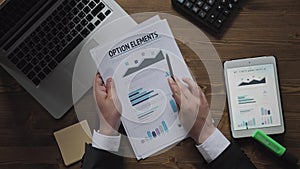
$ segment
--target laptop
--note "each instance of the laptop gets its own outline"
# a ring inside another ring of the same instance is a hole
[[[1,3],[0,10],[0,65],[23,86],[52,116],[57,119],[61,118],[73,105],[72,92],[73,69],[82,46],[97,32],[101,31],[101,27],[123,16],[129,16],[115,1],[109,0],[14,0],[6,0]],[[82,75],[94,73],[88,70],[89,66],[95,67],[95,65],[85,65],[88,72],[83,72]],[[86,57],[86,63],[94,64],[90,57]],[[128,18],[128,27],[135,22]],[[102,34],[113,34],[113,32],[107,30]],[[76,77],[79,83],[85,77]],[[79,90],[86,91],[90,86],[84,86],[84,89]],[[127,26],[123,22],[122,28]]]

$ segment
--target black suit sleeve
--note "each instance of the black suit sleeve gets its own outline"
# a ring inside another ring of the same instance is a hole
[[[218,158],[211,162],[212,163],[207,164],[206,168],[211,169],[256,169],[256,167],[254,165],[243,152],[240,148],[239,146],[232,142],[226,149]]]
[[[122,169],[123,167],[123,157],[119,156],[104,150],[97,149],[93,147],[89,144],[86,144],[85,147],[85,154],[83,158],[82,165],[82,169]]]

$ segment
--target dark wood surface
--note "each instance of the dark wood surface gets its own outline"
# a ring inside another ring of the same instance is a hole
[[[249,0],[243,7],[240,13],[236,18],[227,32],[221,39],[217,39],[209,35],[208,36],[219,54],[222,61],[237,58],[241,58],[259,55],[276,55],[278,62],[278,68],[283,107],[286,126],[286,130],[285,134],[273,137],[285,146],[291,152],[300,159],[300,106],[299,102],[300,98],[300,61],[299,57],[300,41],[300,0]],[[37,169],[80,168],[80,162],[68,167],[64,166],[61,156],[52,132],[75,123],[78,121],[73,108],[61,120],[55,120],[46,112],[44,108],[35,101],[9,74],[0,67],[0,169]],[[204,161],[199,153],[195,148],[191,139],[186,139],[170,150],[160,155],[152,157],[138,162],[134,159],[126,159],[125,167],[129,169],[135,169],[182,168],[186,169],[191,168],[203,168]],[[281,164],[279,160],[257,143],[251,139],[241,139],[236,141],[259,169],[273,169],[288,168],[288,166]],[[140,12],[161,12],[178,15],[172,8],[169,0],[116,0],[129,14]],[[181,44],[180,47],[185,57],[186,61],[196,78],[199,85],[207,88],[206,93],[210,99],[210,83],[203,65],[186,46]],[[225,135],[228,139],[232,140],[230,132],[228,113],[226,108],[218,127]],[[224,96],[226,93],[218,93]]]

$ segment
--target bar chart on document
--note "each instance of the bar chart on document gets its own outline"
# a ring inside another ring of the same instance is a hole
[[[117,70],[117,75],[116,79],[120,79],[123,85],[119,85],[117,93],[121,93],[119,97],[126,97],[119,100],[123,100],[122,105],[127,111],[122,114],[122,121],[125,121],[125,129],[135,146],[137,146],[137,150],[145,149],[145,146],[153,147],[154,150],[164,145],[169,144],[173,141],[185,137],[186,134],[178,118],[178,111],[176,103],[172,95],[167,79],[170,75],[167,63],[165,58],[165,54],[162,50],[154,49],[148,49],[136,53],[122,62],[121,66]],[[165,138],[172,138],[171,141]]]

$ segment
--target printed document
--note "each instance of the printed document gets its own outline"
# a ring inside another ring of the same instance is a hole
[[[137,27],[126,35],[109,44],[97,47],[91,50],[92,57],[98,65],[98,70],[105,81],[109,77],[113,77],[116,87],[117,94],[122,106],[122,122],[133,150],[137,159],[141,159],[146,158],[180,141],[186,137],[187,133],[180,122],[178,116],[178,109],[167,80],[170,76],[169,68],[167,63],[166,56],[169,56],[173,71],[175,76],[179,78],[186,77],[192,78],[186,65],[168,24],[166,20],[161,20],[157,17],[154,17],[137,26]]]

